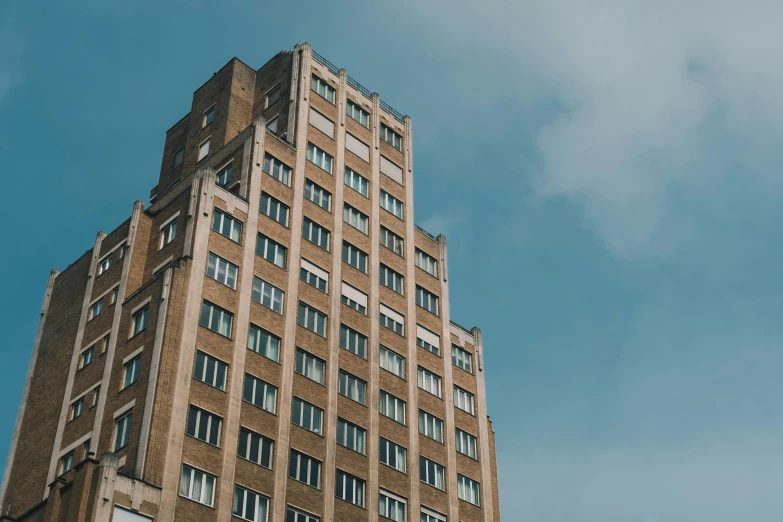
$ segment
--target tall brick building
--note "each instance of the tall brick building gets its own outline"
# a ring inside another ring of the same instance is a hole
[[[0,520],[48,521],[284,521],[289,522],[390,520],[469,522],[500,520],[493,430],[487,415],[481,334],[450,321],[446,238],[434,236],[414,225],[411,121],[303,44],[277,55],[257,71],[234,58],[194,93],[190,112],[167,132],[158,186],[151,191],[149,207],[137,201],[128,220],[109,233],[98,232],[94,246],[65,270],[50,274],[0,496]]]

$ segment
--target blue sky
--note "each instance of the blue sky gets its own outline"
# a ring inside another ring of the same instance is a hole
[[[765,1],[551,2],[523,3],[450,1],[371,3],[335,3],[73,0],[69,2],[5,2],[0,4],[0,155],[7,198],[0,209],[4,255],[0,257],[0,393],[0,464],[7,454],[49,269],[65,267],[90,247],[98,230],[110,231],[127,217],[136,198],[145,201],[157,178],[165,131],[188,111],[192,92],[234,55],[257,68],[278,51],[305,41],[414,121],[416,221],[431,232],[448,234],[453,319],[466,326],[480,325],[484,333],[490,414],[496,426],[503,520],[549,522],[689,522],[780,521],[783,513],[783,380],[780,226],[783,215],[783,42],[777,33],[783,5]]]

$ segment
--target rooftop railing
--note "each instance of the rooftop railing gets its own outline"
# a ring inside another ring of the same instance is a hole
[[[472,336],[473,335],[472,331],[466,328],[452,320],[450,320],[450,324],[458,328],[471,335]]]
[[[339,69],[333,64],[327,60],[319,54],[313,50],[311,50],[312,55],[314,59],[320,63],[328,68],[333,74],[339,75]]]
[[[372,93],[358,82],[349,76],[347,78],[347,83],[358,90],[368,98],[372,99]]]
[[[438,240],[437,236],[434,235],[424,229],[418,225],[414,223],[414,228],[422,233],[426,236],[437,242]]]

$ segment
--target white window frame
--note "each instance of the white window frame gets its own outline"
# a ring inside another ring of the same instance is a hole
[[[404,207],[403,202],[381,188],[380,193],[380,207],[401,220],[403,220],[404,212]]]
[[[334,167],[334,157],[322,149],[311,142],[308,142],[307,153],[307,160],[326,172],[331,175]]]
[[[362,405],[366,405],[367,393],[367,382],[344,370],[340,369],[338,375],[338,394]]]
[[[287,260],[288,248],[284,245],[259,232],[257,235],[257,241],[255,251],[256,255],[275,265],[285,270],[287,266]]]
[[[97,275],[101,275],[105,272],[111,267],[112,256],[111,252],[105,256],[99,262],[98,271]]]
[[[380,324],[389,329],[402,336],[405,336],[405,327],[404,316],[380,302]]]
[[[442,398],[442,378],[430,370],[419,365],[417,374],[418,376],[417,380],[419,388],[439,398]]]
[[[446,469],[443,465],[420,454],[420,467],[419,471],[420,481],[442,491],[446,491]],[[424,476],[422,476],[422,465],[424,470]],[[432,470],[428,464],[427,463],[432,464]]]
[[[122,386],[121,390],[123,390],[138,382],[141,366],[141,350],[138,350],[138,353],[131,354],[127,360],[123,361],[123,365]]]
[[[370,181],[349,167],[345,166],[344,184],[363,196],[369,199],[369,189]]]
[[[439,296],[423,287],[419,285],[416,285],[416,296],[415,300],[417,306],[439,317]]]
[[[300,300],[297,315],[297,324],[310,331],[326,339],[328,330],[328,315],[324,313],[312,306]],[[314,319],[313,328],[309,328],[310,319],[311,315]],[[322,331],[319,331],[319,324],[323,325]],[[304,318],[302,318],[302,313],[304,309]]]
[[[407,514],[407,499],[381,488],[379,492],[379,515],[395,522],[405,522]]]
[[[385,226],[381,225],[380,228],[380,234],[379,243],[383,246],[401,257],[404,257],[404,239]]]
[[[207,300],[203,300],[201,310],[199,317],[199,325],[204,327],[211,331],[230,339],[233,332],[233,324],[234,314],[231,312]],[[204,308],[209,307],[209,314],[207,318],[207,324],[203,324]],[[212,319],[217,315],[218,325],[218,329],[214,330],[212,327]],[[225,331],[227,319],[228,332]]]
[[[456,430],[455,447],[457,452],[462,454],[474,460],[478,460],[477,446],[478,438],[475,436],[457,427]]]
[[[406,402],[402,399],[390,393],[385,390],[381,389],[379,396],[380,403],[379,410],[380,415],[387,417],[403,425],[406,425]]]
[[[206,271],[206,276],[230,288],[235,290],[238,281],[239,267],[233,263],[215,253],[210,251],[208,257]],[[220,277],[221,267],[223,271],[223,278]]]
[[[210,143],[211,137],[212,136],[208,137],[199,144],[197,162],[199,162],[209,156],[210,148]]]
[[[305,182],[304,199],[305,199],[315,204],[328,212],[331,212],[331,205],[332,193],[310,179],[306,178]]]
[[[415,252],[415,266],[432,276],[438,279],[438,261],[433,257],[416,247]]]
[[[440,336],[426,328],[418,324],[417,325],[417,334],[416,345],[440,357],[441,353],[440,346]]]
[[[312,73],[311,78],[311,90],[333,105],[335,104],[335,100],[336,90],[329,85],[328,81]]]
[[[400,354],[390,349],[383,345],[379,345],[379,367],[404,380],[405,380],[406,362],[406,358]],[[395,365],[399,371],[395,371]]]
[[[369,230],[369,216],[368,216],[354,207],[344,202],[343,221],[368,236]]]
[[[475,415],[475,398],[472,393],[455,385],[454,388],[454,406],[459,409],[471,415]]]
[[[379,447],[379,462],[391,468],[403,473],[407,473],[407,448],[395,442],[380,436]],[[382,450],[385,445],[388,462],[383,460],[383,452]],[[393,452],[394,456],[393,463],[390,457]]]
[[[421,514],[427,518],[422,518],[421,522],[447,522],[447,518],[446,515],[430,509],[424,506],[421,506]]]
[[[212,446],[220,448],[222,439],[223,417],[200,406],[193,404],[189,404],[186,428],[185,433],[189,436]],[[206,440],[199,437],[200,428],[203,422],[206,422]],[[189,433],[191,416],[195,413],[196,416],[195,421],[195,433]],[[211,442],[212,435],[216,435],[216,442]],[[212,430],[215,424],[217,424],[216,433]]]
[[[226,391],[226,382],[228,378],[228,374],[229,364],[226,362],[210,354],[197,349],[194,363],[193,378],[221,391]],[[198,366],[199,357],[203,358],[202,368],[199,373]],[[222,384],[219,382],[220,368],[223,368],[222,375]],[[213,360],[211,376],[209,370],[209,361]]]
[[[331,233],[328,229],[308,217],[304,217],[303,222],[302,237],[317,246],[328,252],[330,251]],[[305,233],[306,229],[309,233]]]
[[[288,475],[291,479],[319,490],[321,489],[321,477],[323,466],[323,461],[308,454],[291,447],[289,455],[289,466]],[[296,467],[295,476],[291,476],[291,463],[296,457]],[[304,471],[306,480],[300,480],[300,473]],[[302,470],[302,465],[306,462],[307,469]],[[316,485],[313,485],[311,482],[314,477]]]
[[[368,163],[370,162],[370,149],[368,145],[358,138],[347,131],[345,137],[345,149],[364,161]]]
[[[455,366],[468,373],[473,374],[473,354],[469,351],[457,345],[452,343],[452,364]]]
[[[358,103],[348,99],[347,102],[346,114],[352,119],[357,122],[365,128],[369,128],[369,121],[370,113],[361,107]],[[358,118],[356,113],[358,112]]]
[[[282,339],[273,333],[257,325],[250,323],[248,331],[248,349],[275,362],[279,362],[280,347]],[[261,344],[265,336],[267,340],[266,343]]]
[[[214,104],[203,112],[202,127],[203,128],[210,124],[214,121],[214,116],[215,106]],[[211,118],[209,117],[211,113]]]
[[[343,281],[341,291],[341,302],[346,305],[362,314],[367,315],[368,298],[367,294],[364,293]]]
[[[326,361],[299,347],[297,347],[295,361],[295,373],[324,386],[326,371]],[[320,373],[316,369],[320,364]],[[315,377],[320,374],[320,379]]]
[[[366,455],[367,430],[363,427],[340,417],[337,418],[337,433],[336,438],[337,444],[362,455]],[[343,442],[339,442],[342,438]]]
[[[368,336],[344,324],[341,324],[340,331],[340,339],[339,343],[340,347],[364,359],[367,359]]]
[[[263,171],[276,180],[289,187],[291,186],[291,180],[293,172],[292,168],[277,158],[267,152],[265,153]]]
[[[239,484],[235,484],[234,493],[234,499],[232,507],[232,516],[252,522],[268,522],[270,497]],[[248,495],[252,495],[255,497],[254,510],[252,514],[248,514],[245,510],[247,504],[246,500]],[[242,492],[242,500],[238,498],[238,492]],[[241,508],[239,512],[236,511],[237,505]],[[263,510],[263,518],[258,517]],[[248,519],[248,515],[253,517]],[[263,509],[261,506],[263,502]]]
[[[404,296],[405,277],[388,266],[382,263],[379,265],[379,283],[402,296]]]
[[[346,472],[338,468],[336,471],[335,497],[339,499],[354,505],[361,507],[365,507],[366,497],[366,481],[356,476]],[[339,496],[336,489],[341,482],[344,496]],[[350,485],[350,496],[349,494],[349,483]]]
[[[480,483],[468,477],[458,473],[458,498],[471,504],[478,506],[480,506]]]
[[[243,382],[243,391],[242,400],[258,408],[276,415],[276,407],[278,392],[278,388],[275,386],[246,372]],[[252,379],[252,388],[250,400],[245,397],[245,393],[246,383],[248,379]],[[259,396],[261,399],[260,404],[255,403]],[[273,398],[270,400],[270,395]]]
[[[285,298],[285,291],[254,275],[251,297],[253,301],[281,315],[283,314]]]
[[[368,274],[369,257],[367,253],[347,241],[343,241],[342,252],[342,261],[365,274]],[[351,262],[355,257],[356,265]],[[364,269],[361,268],[362,264],[364,265]]]
[[[290,206],[266,192],[262,192],[259,209],[259,212],[287,228],[288,226],[290,215]]]
[[[324,410],[321,408],[294,395],[292,402],[292,408],[291,423],[313,433],[322,436],[324,432],[323,428]]]
[[[442,444],[443,443],[444,427],[444,421],[438,417],[420,408],[418,418],[418,427],[419,433]]]
[[[183,463],[182,470],[180,477],[179,496],[210,507],[214,506],[214,501],[215,485],[218,478],[214,475],[185,463]],[[195,474],[201,474],[201,488],[198,492],[198,497],[194,496]],[[188,491],[183,493],[183,489],[185,485],[186,472],[189,475],[187,487]],[[209,481],[211,478],[211,488],[204,487]],[[206,493],[210,493],[208,498]]]
[[[328,293],[329,273],[303,257],[300,260],[300,279],[310,285],[322,292]]]
[[[241,244],[241,240],[243,231],[243,222],[229,213],[218,208],[214,208],[214,214],[211,225],[211,229],[217,233],[237,243]],[[216,228],[216,219],[219,219],[219,223],[218,228]],[[228,228],[228,235],[223,232],[226,227]]]

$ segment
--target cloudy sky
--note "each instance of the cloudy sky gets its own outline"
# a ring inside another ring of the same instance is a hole
[[[306,2],[170,1],[72,0],[64,3],[0,2],[0,160],[5,184],[0,259],[0,393],[0,465],[7,453],[49,269],[64,268],[92,245],[97,230],[111,230],[129,215],[134,199],[146,199],[157,178],[165,131],[189,110],[191,93],[234,55],[257,68],[275,53],[304,41],[414,120],[417,223],[432,232],[449,235],[453,319],[466,326],[478,325],[484,331],[490,413],[497,431],[502,513],[505,521],[566,522],[779,522],[783,517],[783,327],[780,225],[783,213],[783,39],[779,36],[783,2],[757,0],[735,1],[576,2],[428,1],[310,3]]]

